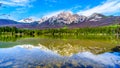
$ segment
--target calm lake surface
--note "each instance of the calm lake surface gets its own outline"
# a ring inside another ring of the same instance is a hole
[[[0,36],[0,68],[43,68],[65,68],[104,68],[120,68],[120,55],[119,48],[117,48],[120,44],[119,42],[120,40],[110,36],[88,36],[72,37],[74,36],[61,37],[55,36],[57,37],[50,36],[46,37],[40,36],[42,37],[32,37],[14,36]]]

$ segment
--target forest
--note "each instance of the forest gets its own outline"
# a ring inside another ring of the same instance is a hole
[[[116,27],[111,26],[97,27],[92,27],[80,28],[68,29],[70,28],[65,28],[51,29],[23,29],[14,27],[10,27],[6,26],[7,27],[0,27],[0,35],[119,35],[120,33],[120,26],[116,26]]]
[[[17,39],[24,38],[34,37],[47,38],[52,38],[67,39],[91,39],[89,40],[96,39],[105,39],[103,40],[108,39],[113,39],[117,38],[120,39],[120,26],[119,26],[113,25],[115,26],[109,26],[99,27],[79,28],[71,29],[64,27],[65,28],[53,29],[23,29],[14,27],[10,27],[6,26],[7,27],[0,27],[0,40],[5,41],[16,41]]]

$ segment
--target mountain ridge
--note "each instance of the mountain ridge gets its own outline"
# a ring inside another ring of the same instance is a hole
[[[105,26],[109,25],[116,24],[120,23],[120,16],[107,16],[97,13],[92,14],[92,15],[87,17],[87,16],[80,15],[76,14],[73,14],[69,12],[63,12],[57,15],[53,16],[52,16],[49,18],[45,17],[38,19],[40,20],[35,20],[31,18],[26,18],[23,20],[19,21],[15,21],[7,19],[0,19],[0,26],[14,26],[20,28],[26,28],[35,29],[39,29],[54,28],[62,28],[66,26],[70,28],[75,28],[90,27],[94,27]]]

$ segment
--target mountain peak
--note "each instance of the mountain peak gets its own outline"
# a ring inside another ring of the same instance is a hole
[[[89,17],[106,17],[102,14],[98,13],[94,13]]]
[[[64,11],[59,14],[57,15],[68,15],[66,16],[72,15],[72,12],[68,11]]]
[[[68,11],[64,11],[51,17],[43,17],[38,20],[36,20],[32,18],[28,18],[18,21],[20,22],[27,23],[31,23],[36,22],[40,24],[43,23],[43,24],[46,23],[46,24],[55,26],[56,25],[67,25],[73,23],[81,23],[87,21],[99,21],[106,16],[103,15],[98,13],[95,13],[88,17],[81,15],[71,13],[73,12]]]
[[[48,21],[48,17],[43,17],[39,19],[38,23],[41,24],[41,23],[46,21],[47,19]]]
[[[74,13],[67,11],[63,11],[65,12],[62,12],[57,15],[53,16],[47,19],[49,20],[46,20],[48,24],[49,23],[50,25],[61,24],[59,25],[65,24],[78,23],[85,21],[85,19],[88,17],[77,15],[79,14],[72,14]]]
[[[96,21],[100,20],[105,17],[105,16],[99,13],[93,13],[92,15],[87,18],[91,21]]]

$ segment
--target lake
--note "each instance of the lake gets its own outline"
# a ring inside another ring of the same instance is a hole
[[[120,68],[120,46],[119,48],[120,43],[119,42],[120,40],[115,38],[114,36],[105,36],[107,35],[101,36],[102,35],[98,36],[93,35],[87,36],[82,35],[80,36],[71,36],[73,35],[67,36],[61,36],[63,37],[55,36],[27,36],[29,37],[23,36],[15,36],[1,35],[0,38],[0,68],[51,68],[49,67],[56,68],[95,68]]]

